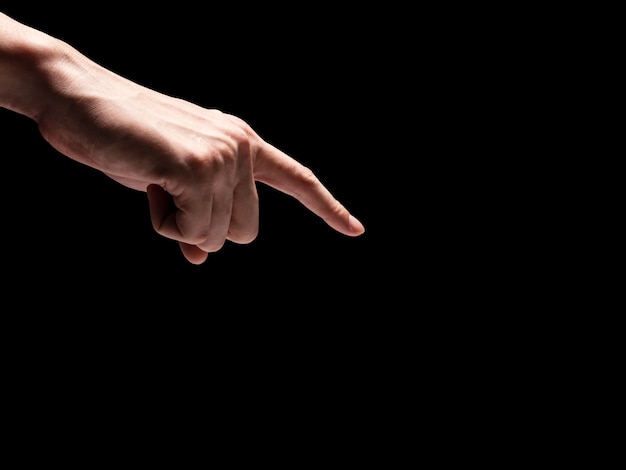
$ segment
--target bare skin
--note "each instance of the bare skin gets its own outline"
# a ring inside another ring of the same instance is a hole
[[[349,236],[360,236],[366,229],[328,190],[309,169],[264,140],[242,119],[215,109],[207,109],[147,88],[118,75],[94,62],[66,43],[0,13],[0,105],[37,121],[42,137],[61,153],[74,160],[99,170],[124,186],[147,193],[152,224],[156,232],[178,242],[185,259],[194,264],[203,264],[210,253],[220,250],[228,240],[242,245],[252,242],[258,235],[259,211],[256,181],[269,185],[298,200],[335,230]]]

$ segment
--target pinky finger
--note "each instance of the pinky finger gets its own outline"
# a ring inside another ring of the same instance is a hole
[[[169,218],[175,217],[176,208],[170,195],[157,184],[152,184],[147,187],[147,192],[149,201],[151,222],[153,227],[156,232],[165,236],[163,232],[163,228]],[[178,242],[183,255],[190,263],[198,265],[203,263],[208,258],[208,253],[193,245],[180,241]]]
[[[182,242],[178,242],[183,255],[190,263],[194,264],[199,265],[205,262],[208,257],[208,253],[194,245],[192,245]]]

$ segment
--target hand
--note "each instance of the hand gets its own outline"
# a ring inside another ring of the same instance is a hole
[[[20,23],[0,13],[0,105],[29,117],[37,122],[42,135],[53,147],[70,158],[101,171],[118,182],[130,188],[147,192],[152,225],[159,234],[178,241],[185,258],[193,264],[202,264],[210,253],[220,250],[227,240],[240,244],[253,242],[258,233],[259,210],[256,180],[269,185],[295,198],[336,230],[348,236],[358,236],[364,232],[364,226],[341,205],[310,170],[265,141],[242,119],[146,88],[99,65],[66,43]]]
[[[220,250],[227,240],[240,244],[253,242],[258,233],[259,209],[255,181],[265,183],[297,199],[334,229],[348,236],[357,236],[364,232],[364,226],[348,212],[310,170],[265,141],[240,118],[212,109],[206,109],[183,100],[162,94],[138,85],[97,66],[93,66],[89,74],[81,74],[66,86],[63,97],[38,118],[41,133],[50,144],[67,156],[99,170],[127,187],[147,192],[152,225],[159,234],[178,241],[183,254],[190,263],[202,264],[210,253]]]

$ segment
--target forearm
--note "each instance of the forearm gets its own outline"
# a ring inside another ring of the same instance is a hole
[[[101,67],[91,61],[65,42],[14,20],[0,12],[0,106],[10,109],[38,121],[48,111],[54,107],[57,117],[63,106],[78,98],[78,89],[83,93],[88,93],[92,87],[84,85],[94,82],[87,77],[100,72]]]
[[[48,70],[52,62],[59,56],[62,45],[59,41],[41,32],[19,23],[0,12],[0,106],[4,107],[36,119],[47,101],[46,95],[50,92],[50,82]]]

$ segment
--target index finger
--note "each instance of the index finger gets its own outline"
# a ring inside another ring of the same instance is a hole
[[[339,232],[349,236],[357,236],[363,234],[365,229],[361,222],[355,217],[336,199],[311,170],[280,150],[268,143],[264,143],[256,156],[254,168],[254,179],[259,181],[295,198],[311,211],[320,217],[331,227]]]

